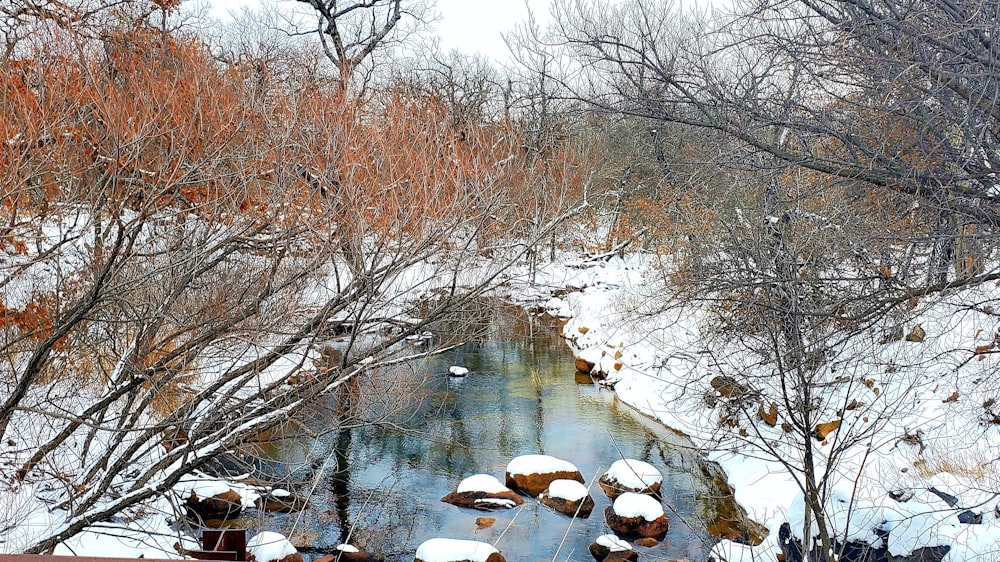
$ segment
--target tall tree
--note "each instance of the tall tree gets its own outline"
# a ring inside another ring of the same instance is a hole
[[[909,388],[922,375],[906,366],[880,363],[879,343],[903,338],[901,322],[921,298],[1000,278],[996,264],[990,261],[999,217],[996,173],[1000,151],[998,7],[997,2],[797,0],[741,2],[733,13],[710,16],[685,11],[671,2],[574,2],[556,1],[557,21],[547,42],[577,64],[562,79],[567,94],[601,111],[638,117],[697,134],[727,181],[684,201],[688,223],[700,228],[668,242],[689,252],[673,262],[671,282],[712,313],[706,352],[722,374],[708,391],[727,441],[783,463],[803,491],[807,516],[801,533],[811,553],[812,522],[820,523],[816,560],[836,559],[834,534],[828,530],[826,505],[838,472],[837,462],[855,446],[868,447],[880,424],[900,407],[900,397],[886,398],[866,373],[891,373],[900,388]],[[847,399],[865,387],[873,394],[867,399]],[[777,418],[786,423],[784,433],[768,428]],[[677,200],[660,199],[666,216]],[[667,192],[676,193],[677,177],[669,179]]]

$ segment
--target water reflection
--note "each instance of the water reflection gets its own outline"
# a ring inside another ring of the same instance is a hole
[[[273,477],[294,475],[299,479],[297,493],[310,495],[311,506],[304,513],[269,516],[256,524],[291,535],[296,543],[320,551],[349,540],[391,560],[409,561],[420,542],[436,536],[494,541],[509,561],[551,559],[569,527],[568,536],[559,553],[559,560],[593,560],[586,548],[598,536],[608,532],[602,510],[610,504],[594,480],[622,455],[651,463],[665,474],[662,492],[671,527],[665,541],[655,547],[637,549],[655,556],[703,559],[710,541],[701,518],[715,483],[705,476],[697,457],[671,443],[667,432],[618,403],[610,392],[589,384],[577,384],[571,355],[554,328],[524,315],[500,314],[486,322],[471,343],[419,365],[411,365],[367,376],[350,393],[333,398],[302,416],[313,435],[275,441],[264,448]],[[503,480],[505,465],[515,455],[541,452],[575,462],[587,480],[597,506],[590,519],[575,522],[530,500],[521,509],[488,513],[463,509],[438,501],[468,475],[482,471]],[[446,376],[449,365],[468,366],[470,375],[459,379]],[[479,529],[475,520],[484,515],[497,518],[493,526]]]

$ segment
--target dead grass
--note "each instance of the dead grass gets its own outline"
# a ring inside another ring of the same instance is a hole
[[[927,451],[921,458],[914,461],[913,465],[919,477],[928,478],[943,473],[950,474],[957,477],[979,481],[988,479],[995,480],[1000,476],[993,462],[979,455],[967,454],[943,453]]]

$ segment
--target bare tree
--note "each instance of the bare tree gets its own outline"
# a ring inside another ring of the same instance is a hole
[[[423,23],[428,9],[422,0],[370,0],[345,2],[336,0],[297,0],[308,5],[316,18],[316,30],[325,54],[338,70],[341,88],[347,89],[358,69],[380,49],[384,50],[397,42],[410,31],[405,29],[408,18],[417,23]]]
[[[525,254],[494,223],[518,224],[522,202],[512,202],[507,186],[531,181],[517,157],[521,140],[507,129],[482,126],[464,130],[448,120],[445,104],[416,92],[389,89],[365,100],[348,100],[323,76],[251,55],[223,67],[199,41],[141,23],[108,28],[99,42],[81,41],[26,54],[19,62],[0,66],[4,112],[0,116],[2,203],[0,334],[1,495],[32,499],[37,510],[57,506],[51,528],[18,528],[25,514],[14,508],[0,517],[0,530],[20,532],[3,548],[42,553],[96,522],[133,511],[170,490],[180,479],[287,419],[303,404],[348,385],[366,371],[406,360],[404,341],[499,283],[507,269]],[[563,210],[553,208],[553,220],[516,233],[531,242],[559,222]],[[494,260],[470,271],[478,254],[492,251]]]
[[[819,523],[818,560],[834,559],[837,540],[827,529],[825,507],[840,459],[856,446],[868,451],[879,423],[901,406],[874,391],[867,401],[854,395],[875,385],[865,371],[896,373],[912,366],[878,365],[873,353],[883,341],[902,339],[902,324],[921,299],[1000,278],[990,258],[997,225],[996,178],[1000,124],[995,107],[1000,88],[996,55],[997,4],[987,2],[806,1],[742,2],[734,13],[709,16],[685,11],[669,2],[556,2],[553,12],[557,19],[547,49],[576,62],[561,78],[566,94],[602,112],[635,117],[698,137],[725,181],[683,203],[700,231],[677,241],[699,259],[673,261],[670,283],[715,314],[706,352],[720,372],[707,395],[719,412],[726,439],[783,463],[803,491],[806,503],[805,552],[812,553],[811,522]],[[691,170],[680,154],[668,154],[674,171]],[[798,454],[790,458],[772,444],[789,439]],[[920,375],[911,371],[894,382],[907,389]],[[686,179],[675,175],[666,184],[668,194]],[[780,419],[785,425],[783,436],[770,430]],[[660,198],[664,216],[675,202]]]

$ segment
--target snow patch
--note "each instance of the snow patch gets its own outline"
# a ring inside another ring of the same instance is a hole
[[[524,455],[516,457],[509,462],[506,468],[506,472],[513,475],[546,474],[558,472],[578,472],[577,467],[570,462],[547,455],[531,454],[533,455]]]
[[[496,548],[487,543],[476,541],[441,538],[436,538],[425,541],[418,548],[414,556],[425,562],[455,562],[459,561],[480,562],[485,562],[490,555],[499,552]]]
[[[664,515],[662,505],[655,499],[647,495],[630,492],[626,492],[621,495],[614,501],[613,508],[614,512],[621,517],[630,518],[640,517],[647,521],[652,521]]]
[[[657,469],[648,463],[633,459],[621,459],[614,462],[605,474],[606,478],[615,482],[626,488],[640,489],[649,487],[655,484],[662,483],[662,475]]]
[[[564,499],[571,502],[579,501],[587,497],[588,493],[587,488],[578,481],[566,479],[557,479],[550,483],[546,493],[550,497]]]
[[[595,543],[609,549],[612,552],[620,552],[633,550],[631,544],[612,534],[605,534],[596,539]]]
[[[474,492],[498,493],[511,491],[496,478],[490,475],[484,474],[477,474],[463,479],[458,486],[457,493]]]
[[[296,549],[286,537],[279,533],[267,531],[264,531],[257,534],[247,542],[247,551],[259,562],[268,562],[280,560],[290,555],[298,553]]]

